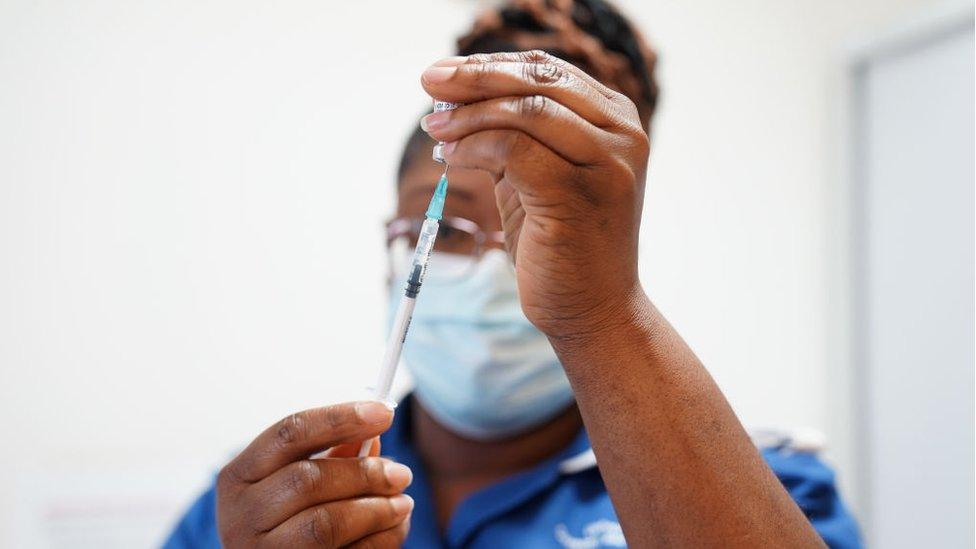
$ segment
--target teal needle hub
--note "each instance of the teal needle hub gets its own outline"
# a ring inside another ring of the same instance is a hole
[[[448,181],[446,171],[439,180],[426,212],[426,217],[432,219],[441,220],[443,215],[443,211],[448,185]]]

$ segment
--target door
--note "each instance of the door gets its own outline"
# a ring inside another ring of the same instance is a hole
[[[860,422],[857,453],[864,528],[869,546],[883,548],[920,547],[973,548],[974,426],[974,82],[973,14],[970,8],[960,16],[938,20],[928,28],[918,28],[864,56],[855,71],[855,240],[855,336],[857,378],[854,409]]]

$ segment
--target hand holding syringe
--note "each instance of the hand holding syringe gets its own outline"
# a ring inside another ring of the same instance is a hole
[[[390,397],[393,381],[418,295],[425,275],[430,255],[434,245],[442,216],[448,185],[446,168],[436,187],[425,215],[411,263],[404,293],[397,308],[376,385],[374,398],[391,406],[394,404]],[[439,101],[434,101],[434,112],[456,109],[458,104]],[[363,441],[359,454],[360,457],[368,456],[374,440]],[[434,160],[444,163],[441,151],[443,143],[438,143],[433,150]]]

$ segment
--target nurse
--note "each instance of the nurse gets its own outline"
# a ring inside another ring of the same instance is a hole
[[[166,547],[625,547],[859,547],[857,527],[837,495],[832,472],[818,460],[812,448],[782,433],[758,445],[747,434],[705,368],[653,304],[653,290],[642,288],[637,275],[637,244],[650,142],[648,133],[658,91],[652,79],[654,56],[628,21],[601,0],[521,1],[483,16],[459,43],[459,56],[440,60],[425,70],[420,81],[430,96],[466,104],[458,110],[427,115],[405,148],[399,172],[396,218],[387,226],[393,269],[400,249],[410,246],[442,167],[429,160],[434,140],[446,142],[444,154],[451,167],[451,189],[425,292],[418,304],[403,357],[416,385],[394,414],[379,402],[354,402],[298,412],[270,426],[220,471],[214,486],[193,505],[166,543]],[[373,457],[355,458],[360,441],[379,436]]]

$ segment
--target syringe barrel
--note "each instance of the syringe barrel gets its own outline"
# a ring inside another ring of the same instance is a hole
[[[416,297],[425,276],[430,255],[433,248],[439,227],[439,223],[436,219],[426,218],[421,228],[411,265],[407,283],[407,289],[408,295],[413,294],[411,297]]]
[[[404,294],[398,306],[387,344],[375,392],[375,398],[391,405],[396,405],[389,399],[396,370],[409,326],[418,293],[419,293],[439,228],[439,220],[427,217],[422,225],[415,250]],[[368,457],[374,440],[370,439],[362,443],[358,457]]]
[[[421,287],[429,258],[432,249],[437,235],[439,224],[435,219],[427,218],[422,225],[410,270],[403,295],[396,311],[393,324],[391,328],[384,357],[376,387],[376,397],[382,400],[388,400],[397,364],[399,360],[417,296]]]
[[[395,406],[390,396],[397,365],[399,361],[405,339],[416,301],[414,297],[403,296],[397,308],[387,343],[380,372],[375,389],[375,398]]]

